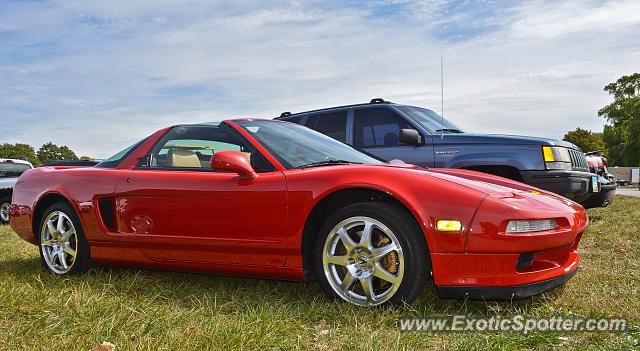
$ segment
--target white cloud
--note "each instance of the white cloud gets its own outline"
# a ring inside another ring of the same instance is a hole
[[[373,97],[428,107],[440,112],[440,57],[445,56],[445,115],[470,131],[535,135],[559,138],[567,131],[578,127],[599,130],[605,121],[596,117],[596,111],[610,100],[601,88],[622,75],[638,71],[640,52],[638,5],[633,2],[557,2],[529,1],[507,8],[498,2],[481,2],[473,6],[445,1],[414,2],[381,0],[368,2],[363,7],[346,7],[340,2],[255,1],[209,2],[108,1],[104,2],[70,1],[0,5],[0,120],[11,121],[11,130],[0,128],[0,142],[27,142],[36,146],[49,141],[67,145],[79,153],[103,158],[166,125],[246,116],[273,117],[284,111],[294,111],[367,101]]]
[[[573,34],[600,34],[604,32],[615,31],[622,27],[630,25],[637,26],[640,21],[640,3],[634,0],[630,1],[608,1],[604,2],[588,0],[590,1],[555,2],[549,3],[538,1],[527,2],[517,10],[520,15],[510,28],[514,36],[533,37],[540,39],[555,38]]]

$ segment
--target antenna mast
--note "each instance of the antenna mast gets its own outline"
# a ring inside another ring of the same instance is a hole
[[[441,139],[443,138],[444,134],[444,102],[443,83],[443,58],[441,55],[441,120]]]

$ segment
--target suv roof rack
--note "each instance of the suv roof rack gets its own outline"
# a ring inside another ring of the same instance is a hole
[[[312,110],[300,112],[293,113],[289,112],[284,112],[278,117],[275,118],[277,119],[289,117],[295,115],[304,114],[312,112],[317,112],[336,109],[352,107],[363,106],[374,104],[393,104],[393,102],[387,101],[381,98],[372,98],[369,103],[350,104],[352,105],[337,106],[331,107]]]

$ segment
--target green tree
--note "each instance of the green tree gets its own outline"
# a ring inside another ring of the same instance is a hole
[[[602,133],[595,133],[581,128],[577,128],[576,130],[569,131],[564,135],[563,140],[570,142],[578,146],[581,150],[585,152],[599,150],[604,150],[605,146],[604,142],[602,138]]]
[[[78,158],[75,153],[66,146],[58,146],[50,142],[41,146],[37,151],[37,155],[39,159],[43,164],[46,163],[59,160],[77,160]]]
[[[598,111],[598,115],[607,119],[610,125],[605,126],[603,134],[603,140],[609,152],[609,160],[611,164],[623,166],[640,166],[640,73],[635,73],[628,76],[623,76],[616,81],[605,86],[604,90],[614,97],[615,101]]]
[[[39,166],[41,163],[36,154],[33,147],[27,144],[23,144],[19,143],[13,144],[5,143],[0,145],[0,158],[18,159],[28,161],[35,167]]]
[[[616,133],[614,129],[611,125],[605,125],[603,133],[603,142],[607,145],[606,150],[607,152],[606,156],[608,160],[610,165],[625,165],[622,161],[623,148],[623,144],[622,137],[620,133]]]
[[[95,160],[94,159],[94,158],[87,156],[82,156],[81,155],[80,160],[91,161]]]

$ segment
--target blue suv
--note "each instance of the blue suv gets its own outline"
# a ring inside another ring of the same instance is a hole
[[[284,112],[277,119],[304,125],[366,152],[388,161],[395,159],[425,167],[438,168],[459,168],[486,172],[523,182],[561,195],[583,204],[588,204],[587,200],[601,189],[597,177],[590,173],[584,153],[575,145],[564,141],[542,138],[522,136],[467,133],[461,128],[430,110],[419,107],[392,103],[381,99],[373,99],[370,103],[342,106],[297,113]]]

